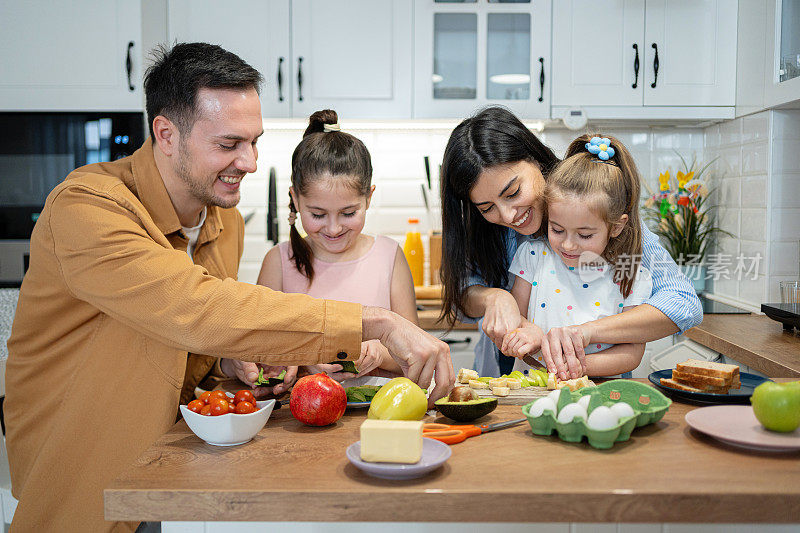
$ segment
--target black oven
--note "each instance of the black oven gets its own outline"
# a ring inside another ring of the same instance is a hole
[[[30,235],[48,194],[59,183],[75,168],[91,163],[114,160],[130,155],[144,142],[145,122],[143,113],[66,112],[62,113],[38,112],[0,112],[0,286],[19,286],[27,267]]]

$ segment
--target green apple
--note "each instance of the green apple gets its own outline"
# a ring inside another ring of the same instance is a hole
[[[800,381],[778,383],[767,381],[754,388],[751,400],[755,416],[766,429],[778,432],[791,432],[800,427]]]

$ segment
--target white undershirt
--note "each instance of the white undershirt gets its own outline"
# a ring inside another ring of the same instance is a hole
[[[198,239],[201,228],[205,222],[206,216],[206,209],[204,206],[199,222],[196,226],[192,227],[182,227],[182,231],[189,241],[187,248],[187,253],[191,259],[193,256],[194,249]]]

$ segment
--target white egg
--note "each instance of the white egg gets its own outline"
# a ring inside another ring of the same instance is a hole
[[[587,417],[586,409],[577,403],[570,403],[563,407],[558,414],[557,421],[560,423],[570,423],[574,418],[579,417],[585,421]]]
[[[554,401],[549,397],[543,397],[536,400],[531,407],[529,412],[531,417],[536,417],[541,416],[544,412],[549,411],[555,415],[556,411],[556,405]]]
[[[589,404],[591,399],[591,395],[584,395],[579,399],[577,403],[583,407],[584,409],[588,411]]]
[[[606,430],[615,427],[619,421],[619,416],[610,408],[602,405],[597,407],[589,414],[587,422],[587,427],[594,430]]]
[[[610,409],[616,413],[619,418],[623,418],[632,416],[635,414],[633,408],[628,404],[621,401],[614,404]]]
[[[548,393],[548,397],[552,399],[554,403],[558,404],[559,396],[560,394],[562,389],[557,389]]]

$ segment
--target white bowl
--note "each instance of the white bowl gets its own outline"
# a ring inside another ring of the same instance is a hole
[[[204,416],[189,410],[186,405],[179,405],[183,417],[189,427],[196,435],[209,444],[220,446],[230,446],[242,444],[248,442],[263,428],[270,416],[275,404],[275,399],[263,401],[257,401],[257,411],[247,414],[236,414],[230,413],[218,416]],[[233,398],[233,394],[227,393],[229,397]]]

